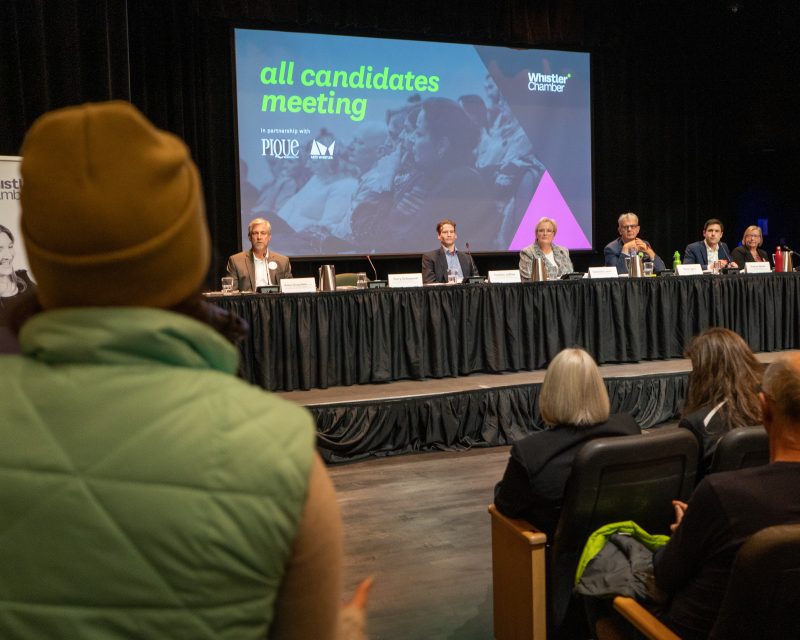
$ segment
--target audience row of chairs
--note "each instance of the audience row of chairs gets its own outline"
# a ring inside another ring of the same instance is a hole
[[[576,457],[567,486],[558,525],[552,540],[530,523],[505,517],[491,505],[494,620],[495,640],[541,640],[565,635],[565,623],[584,616],[572,597],[576,568],[585,543],[591,533],[607,523],[632,520],[651,533],[668,535],[674,518],[672,499],[687,501],[694,488],[698,462],[698,446],[695,437],[687,429],[665,428],[641,435],[595,439],[584,445]],[[731,470],[768,463],[769,456],[767,435],[762,426],[732,430],[721,439],[715,452],[711,472]],[[621,609],[630,610],[638,607],[637,616],[648,615],[634,600],[618,600]]]

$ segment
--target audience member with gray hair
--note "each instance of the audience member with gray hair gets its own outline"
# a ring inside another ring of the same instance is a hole
[[[495,489],[495,505],[500,512],[509,517],[527,519],[550,536],[555,533],[565,488],[574,457],[583,444],[594,438],[640,434],[640,429],[631,416],[626,414],[611,415],[608,394],[596,364],[590,355],[582,349],[572,348],[561,351],[548,366],[539,396],[539,406],[546,429],[531,434],[514,443],[504,476]]]

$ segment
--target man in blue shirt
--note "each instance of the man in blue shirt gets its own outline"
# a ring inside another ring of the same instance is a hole
[[[443,219],[437,223],[436,230],[441,247],[433,251],[422,254],[422,274],[423,282],[427,284],[447,282],[448,270],[455,271],[458,282],[462,281],[466,277],[478,275],[478,270],[470,254],[461,253],[456,249],[455,242],[457,238],[456,231],[456,223],[449,219]]]

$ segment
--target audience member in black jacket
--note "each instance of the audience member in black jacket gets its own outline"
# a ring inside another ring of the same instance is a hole
[[[640,429],[631,416],[624,414],[609,416],[610,406],[608,395],[597,367],[590,355],[581,349],[567,349],[560,352],[553,360],[547,370],[540,394],[539,404],[542,417],[548,428],[530,435],[515,443],[503,478],[495,490],[495,504],[498,510],[506,516],[528,520],[549,536],[554,534],[558,521],[566,483],[571,471],[573,459],[583,444],[594,438],[640,434]]]

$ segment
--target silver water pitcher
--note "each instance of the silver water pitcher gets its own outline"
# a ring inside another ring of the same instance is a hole
[[[545,262],[545,258],[535,257],[532,266],[532,270],[531,277],[533,281],[547,281],[547,272]]]
[[[319,291],[336,291],[336,278],[334,265],[322,265],[319,269]]]
[[[629,277],[641,278],[644,274],[643,269],[643,260],[641,256],[637,255],[633,255],[630,257],[629,270]]]

